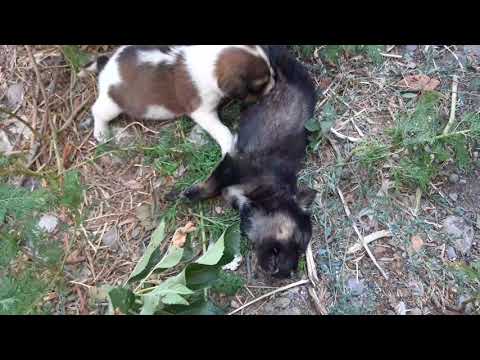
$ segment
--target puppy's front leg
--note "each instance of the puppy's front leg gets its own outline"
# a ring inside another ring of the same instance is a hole
[[[198,124],[218,143],[221,148],[222,158],[233,149],[234,143],[234,137],[230,131],[220,120],[216,112],[214,111],[209,111],[202,109],[200,109],[190,114],[190,117]]]

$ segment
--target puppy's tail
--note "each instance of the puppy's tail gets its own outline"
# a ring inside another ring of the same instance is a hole
[[[92,61],[86,64],[83,68],[77,75],[79,78],[83,78],[87,76],[88,76],[89,73],[93,73],[97,74],[101,72],[109,60],[109,56],[100,56],[98,57]]]

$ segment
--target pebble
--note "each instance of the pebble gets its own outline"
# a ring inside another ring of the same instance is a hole
[[[457,183],[459,180],[459,175],[458,175],[454,173],[453,173],[449,175],[449,182],[453,184]]]
[[[199,125],[195,125],[192,129],[188,137],[189,141],[196,146],[200,147],[206,145],[208,142],[207,134],[206,133]]]
[[[288,307],[290,305],[291,301],[288,297],[280,297],[282,298],[278,298],[275,302],[276,307],[278,307],[284,309]]]
[[[118,242],[119,238],[118,229],[114,226],[109,230],[105,233],[102,239],[103,244],[109,247],[110,248],[114,249],[118,248]]]
[[[472,246],[474,235],[474,231],[472,227],[466,224],[462,218],[455,216],[449,216],[444,220],[443,225],[443,231],[448,235],[449,235],[454,242],[454,246],[455,250],[460,251],[463,255],[467,254],[470,250]]]
[[[447,249],[447,258],[451,261],[455,260],[457,257],[455,250],[452,246],[449,246]]]
[[[43,215],[39,221],[38,223],[38,227],[42,230],[48,233],[53,233],[56,229],[58,225],[59,221],[58,218],[52,215]]]
[[[8,105],[9,107],[14,109],[18,106],[20,105],[23,100],[24,96],[24,88],[22,83],[18,83],[12,85],[7,89],[6,94]]]
[[[13,150],[13,146],[8,137],[6,133],[2,130],[0,130],[0,153],[1,153],[5,155],[9,155],[9,153]]]
[[[365,289],[364,280],[358,280],[355,278],[349,278],[347,282],[347,286],[351,295],[355,296],[359,296],[363,293]]]
[[[456,193],[450,193],[449,195],[450,199],[454,201],[455,203],[458,199],[458,194]]]

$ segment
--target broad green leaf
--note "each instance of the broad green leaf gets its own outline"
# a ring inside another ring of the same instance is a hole
[[[153,253],[157,250],[164,239],[165,233],[165,222],[163,219],[157,228],[152,235],[151,240],[144,254],[138,263],[130,276],[129,281],[131,281],[138,277],[145,272],[150,268],[151,268],[150,263]]]
[[[196,261],[195,262],[196,264],[209,265],[215,265],[219,262],[223,255],[225,247],[224,240],[225,233],[221,235],[221,236],[216,242],[216,243],[212,245],[207,249],[206,253],[202,256]]]
[[[219,267],[225,265],[229,263],[233,260],[236,255],[240,254],[241,250],[240,251],[241,237],[240,224],[236,223],[228,228],[225,233],[224,238],[224,244],[225,248],[224,253],[221,259],[218,263]]]
[[[188,306],[189,304],[183,297],[175,293],[168,293],[162,298],[162,302],[165,304],[172,305],[184,305]]]
[[[148,294],[142,297],[143,301],[143,305],[140,312],[140,315],[154,315],[156,311],[161,310],[160,297],[161,296],[157,294],[151,295],[152,294]]]
[[[183,256],[184,250],[183,248],[177,248],[176,246],[172,245],[168,249],[167,253],[162,259],[154,268],[155,270],[160,269],[168,269],[173,267],[177,265],[181,260]]]
[[[315,118],[311,118],[306,122],[305,127],[309,132],[316,132],[320,130],[321,128],[321,127],[317,119]]]
[[[134,296],[133,292],[128,289],[124,288],[115,288],[110,290],[108,294],[111,306],[113,310],[118,309],[124,314],[127,314],[134,304],[135,300],[135,296]]]
[[[210,301],[205,302],[205,300],[201,300],[196,302],[187,307],[187,308],[179,306],[173,306],[168,308],[169,312],[171,312],[177,315],[224,315],[226,312],[214,304]]]
[[[220,266],[205,265],[201,264],[193,263],[186,266],[185,272],[185,276],[187,283],[188,288],[195,290],[203,289],[211,286],[218,279],[220,270]]]
[[[74,69],[75,72],[78,72],[79,69],[87,64],[89,60],[89,56],[79,49],[78,46],[72,45],[67,45],[62,47],[63,52],[64,56],[70,63]]]

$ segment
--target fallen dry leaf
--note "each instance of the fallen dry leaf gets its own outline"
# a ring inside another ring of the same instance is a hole
[[[434,78],[431,78],[425,75],[421,74],[422,75],[413,75],[405,77],[401,82],[401,86],[406,86],[408,89],[416,91],[431,91],[436,89],[440,85],[440,81]]]
[[[187,234],[192,232],[196,230],[195,226],[192,222],[188,222],[185,226],[177,229],[174,234],[172,240],[172,244],[178,248],[182,248],[184,245],[186,241]]]
[[[412,249],[416,252],[418,252],[422,247],[424,243],[423,239],[419,236],[417,235],[413,235],[411,239],[412,245]]]
[[[135,180],[130,180],[125,182],[124,181],[124,186],[131,190],[141,190],[143,189],[143,185],[137,181]]]

